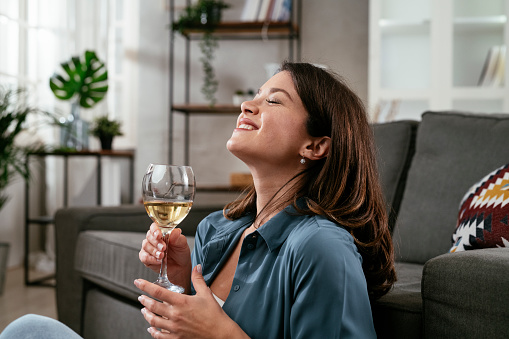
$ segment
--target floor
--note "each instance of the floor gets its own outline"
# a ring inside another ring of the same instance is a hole
[[[21,268],[12,268],[7,271],[6,279],[3,293],[0,297],[0,332],[12,321],[25,314],[32,313],[46,316],[57,319],[55,288],[51,287],[33,286],[27,287],[24,283],[23,269]]]

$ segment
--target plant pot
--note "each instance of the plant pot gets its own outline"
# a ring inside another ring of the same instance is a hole
[[[113,136],[101,136],[100,139],[101,146],[102,150],[111,150],[112,148]]]
[[[0,243],[0,296],[3,295],[5,281],[7,268],[7,262],[10,244],[8,243]]]
[[[221,20],[222,15],[221,8],[217,7],[205,7],[201,9],[200,22],[202,25],[211,26],[217,25]]]

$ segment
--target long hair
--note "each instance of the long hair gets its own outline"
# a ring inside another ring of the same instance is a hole
[[[356,245],[363,259],[363,270],[366,278],[370,299],[377,299],[389,291],[396,279],[393,249],[384,199],[379,181],[379,177],[374,150],[372,130],[362,101],[345,83],[341,77],[333,73],[307,63],[294,63],[284,62],[281,67],[280,71],[287,71],[291,74],[294,85],[308,113],[307,130],[312,137],[328,136],[331,140],[328,156],[315,162],[312,167],[298,174],[277,192],[283,196],[264,207],[274,211],[292,203],[300,213],[322,215],[345,228],[353,237]],[[225,218],[236,219],[248,213],[257,213],[259,217],[263,211],[256,211],[256,192],[252,186],[245,196],[227,205],[224,210]],[[305,208],[299,208],[296,202],[300,197],[304,197],[307,203]]]

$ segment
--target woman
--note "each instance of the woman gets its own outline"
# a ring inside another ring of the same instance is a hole
[[[162,290],[145,281],[137,280],[136,284],[140,289],[165,303],[160,303],[146,296],[140,297],[145,318],[153,326],[148,330],[154,338],[191,337],[326,338],[375,338],[370,308],[370,299],[376,299],[387,292],[395,280],[393,253],[384,204],[378,179],[370,127],[361,101],[341,80],[321,68],[302,63],[284,63],[280,72],[263,85],[253,100],[243,103],[237,126],[227,144],[228,150],[244,162],[252,173],[254,185],[245,197],[226,206],[223,212],[214,213],[201,222],[197,231],[192,259],[184,237],[178,232],[173,233],[170,240],[169,268],[173,273],[169,280],[182,286],[194,296],[180,295]],[[146,265],[157,271],[164,246],[161,235],[153,223],[140,252],[140,259]],[[191,276],[195,292],[191,290]]]
[[[395,280],[392,247],[373,149],[371,130],[361,101],[339,78],[320,68],[305,63],[284,63],[280,71],[261,87],[254,99],[243,103],[236,127],[227,144],[229,151],[246,163],[252,173],[254,185],[244,197],[227,205],[224,210],[211,214],[198,225],[192,256],[185,238],[178,229],[172,232],[169,242],[168,269],[170,281],[185,287],[186,294],[173,293],[143,280],[135,280],[136,286],[150,296],[142,295],[139,299],[144,306],[142,313],[151,326],[148,330],[154,338],[375,338],[369,301],[386,294]],[[157,272],[165,245],[157,226],[152,223],[139,255],[141,262]]]

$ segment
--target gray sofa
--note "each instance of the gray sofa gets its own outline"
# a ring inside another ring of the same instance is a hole
[[[421,122],[401,121],[374,125],[374,131],[382,184],[387,203],[396,251],[398,281],[392,291],[372,305],[374,319],[378,338],[509,338],[509,249],[485,249],[448,254],[461,199],[469,188],[491,171],[509,161],[509,115],[479,115],[450,112],[425,112]],[[59,319],[88,338],[149,338],[137,298],[139,293],[132,283],[135,278],[155,279],[155,275],[138,261],[138,252],[150,222],[142,206],[121,206],[117,207],[71,208],[59,210],[56,215],[57,268],[57,302]],[[182,225],[183,233],[192,237],[199,221],[215,208],[195,207]]]

